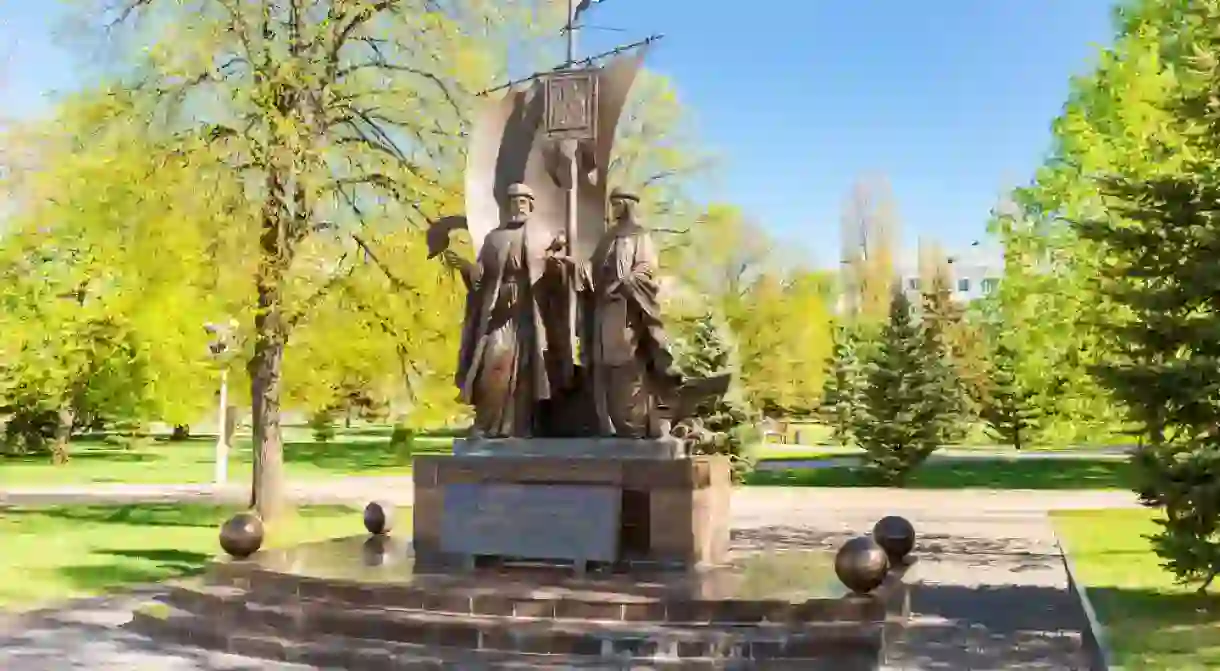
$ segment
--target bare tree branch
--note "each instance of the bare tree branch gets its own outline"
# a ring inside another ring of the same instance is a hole
[[[106,25],[106,29],[110,30],[126,22],[130,16],[138,10],[145,8],[151,4],[152,0],[132,0],[126,3],[120,11],[119,16]]]
[[[371,5],[366,5],[350,13],[344,13],[333,17],[337,27],[327,58],[328,70],[332,73],[337,71],[340,55],[344,47],[355,31],[375,17],[379,13],[396,5],[399,0],[381,0]]]
[[[373,53],[373,60],[338,69],[335,75],[336,80],[341,80],[355,72],[365,69],[373,69],[402,72],[416,75],[430,81],[442,94],[449,106],[461,117],[462,110],[448,84],[440,77],[434,73],[410,66],[392,62],[386,57],[378,40],[366,38],[356,38],[368,45]]]

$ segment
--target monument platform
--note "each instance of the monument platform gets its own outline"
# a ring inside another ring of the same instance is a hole
[[[552,567],[471,569],[433,564],[412,554],[409,542],[389,536],[360,536],[259,553],[248,559],[215,561],[201,578],[175,583],[163,599],[138,611],[131,626],[138,631],[200,647],[327,668],[368,669],[622,668],[863,670],[879,668],[888,641],[908,615],[909,563],[891,570],[883,585],[868,595],[849,594],[836,578],[832,550],[733,552],[721,566],[704,569],[579,576]]]
[[[652,459],[669,460],[685,458],[687,454],[684,446],[679,439],[671,437],[651,439],[641,439],[606,437],[575,437],[571,438],[456,438],[453,443],[453,455],[463,457],[529,457],[623,459]]]
[[[653,565],[680,568],[722,563],[728,549],[731,476],[729,459],[719,456],[677,457],[676,441],[592,439],[501,440],[497,441],[463,441],[455,445],[455,455],[420,455],[414,461],[414,551],[419,556],[431,555],[475,561],[531,560],[569,563],[576,569]]]

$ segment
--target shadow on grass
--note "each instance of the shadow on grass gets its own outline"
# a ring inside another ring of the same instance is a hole
[[[911,488],[936,489],[984,488],[989,489],[1131,489],[1131,465],[1125,461],[1081,458],[1048,460],[991,459],[943,463],[930,462],[915,470],[903,486]],[[829,467],[812,469],[792,469],[780,471],[755,471],[747,476],[745,484],[759,486],[838,487],[868,487],[883,486],[882,481],[868,467]]]
[[[450,443],[446,440],[429,440],[420,436],[412,445],[391,446],[388,441],[349,441],[337,440],[324,443],[309,441],[285,442],[284,457],[287,464],[307,464],[324,471],[345,472],[356,472],[410,467],[414,454],[426,454],[450,450]]]
[[[44,507],[12,507],[3,509],[4,516],[12,519],[45,517],[62,520],[94,524],[111,524],[133,526],[168,527],[214,527],[223,522],[227,514],[232,514],[233,509],[213,506],[175,503],[139,503],[141,504],[83,506],[71,505]]]
[[[95,448],[70,452],[69,466],[74,462],[144,463],[165,460],[163,455],[148,452],[129,450],[117,447],[107,446],[108,449]],[[36,453],[15,455],[9,454],[0,455],[0,464],[30,464],[45,465],[50,462],[51,457],[50,453]]]
[[[110,560],[103,563],[65,566],[57,569],[75,588],[95,592],[121,586],[152,583],[197,574],[203,571],[211,557],[203,553],[175,550],[136,550],[104,549],[96,551],[95,556],[105,557]]]
[[[1163,669],[1220,668],[1220,595],[1213,594],[1201,595],[1191,592],[1164,592],[1152,590],[1110,587],[1090,587],[1087,592],[1107,632],[1107,642],[1113,654],[1115,664],[1130,669]]]
[[[388,439],[393,433],[395,427],[388,425],[379,425],[348,428],[336,428],[336,433],[342,436],[370,436],[379,437],[383,436]],[[416,436],[422,438],[451,438],[463,436],[469,430],[465,428],[448,428],[446,429],[431,429],[416,432]]]

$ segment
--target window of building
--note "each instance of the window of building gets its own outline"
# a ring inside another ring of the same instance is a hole
[[[907,281],[909,291],[910,290],[919,290],[919,279],[915,278],[912,278]]]
[[[970,292],[970,281],[968,278],[958,279],[957,288],[959,292]]]
[[[981,283],[981,289],[984,294],[991,294],[998,286],[998,280],[994,278],[984,278]]]

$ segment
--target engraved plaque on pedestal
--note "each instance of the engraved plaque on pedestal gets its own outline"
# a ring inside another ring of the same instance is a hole
[[[595,70],[576,70],[556,73],[547,76],[545,80],[545,97],[544,130],[551,139],[596,140],[597,75]]]
[[[440,549],[445,553],[555,560],[611,562],[617,560],[621,509],[621,491],[615,487],[550,485],[475,484],[445,485],[441,520]]]

